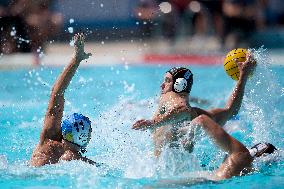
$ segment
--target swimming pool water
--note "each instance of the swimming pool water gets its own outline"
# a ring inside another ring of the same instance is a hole
[[[66,93],[65,114],[79,112],[88,115],[93,123],[93,133],[87,154],[92,159],[106,164],[101,167],[97,168],[78,161],[64,162],[54,165],[49,165],[38,168],[29,167],[28,163],[33,149],[38,142],[48,101],[51,88],[62,68],[51,68],[45,67],[33,69],[12,70],[0,71],[0,123],[1,127],[0,138],[0,188],[141,188],[154,185],[161,179],[182,178],[185,173],[203,170],[211,170],[217,167],[222,160],[224,155],[206,137],[198,142],[192,156],[182,152],[178,153],[167,149],[158,162],[152,158],[151,153],[153,149],[150,133],[131,130],[131,125],[137,120],[143,118],[150,118],[157,107],[157,101],[164,72],[170,68],[169,66],[119,65],[114,66],[82,67],[78,71]],[[259,66],[253,78],[249,80],[238,120],[229,122],[225,127],[228,132],[248,146],[259,141],[267,141],[276,145],[279,149],[283,149],[284,99],[284,66]],[[193,185],[194,188],[280,188],[284,186],[283,154],[282,152],[269,159],[262,159],[254,163],[258,171],[246,176],[234,178],[217,183],[208,182]],[[199,66],[190,66],[194,75],[194,82],[191,95],[197,97],[208,100],[210,104],[196,105],[206,109],[212,107],[223,107],[235,83],[225,73],[222,66],[203,67]],[[175,186],[179,188],[186,186]]]

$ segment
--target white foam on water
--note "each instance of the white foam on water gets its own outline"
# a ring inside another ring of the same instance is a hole
[[[127,177],[132,178],[152,176],[150,168],[144,166],[151,166],[148,164],[152,164],[151,155],[147,155],[153,151],[152,142],[149,131],[136,131],[131,129],[133,123],[137,120],[144,118],[149,118],[153,113],[153,107],[151,107],[153,103],[152,98],[148,101],[140,101],[136,102],[130,99],[121,99],[118,103],[108,110],[102,113],[98,118],[94,120],[92,138],[88,147],[90,151],[95,150],[99,154],[95,157],[100,162],[106,163],[109,166],[123,171]]]
[[[47,165],[40,167],[31,167],[28,162],[21,161],[17,161],[7,165],[5,169],[5,174],[2,176],[8,179],[8,178],[28,180],[30,179],[35,180],[41,181],[46,180],[51,180],[55,179],[58,180],[62,179],[63,183],[59,184],[65,186],[64,188],[69,187],[76,185],[76,188],[81,188],[81,186],[84,188],[89,188],[96,183],[93,183],[94,177],[106,176],[106,169],[104,167],[98,168],[82,161],[78,161],[74,160],[75,161],[62,161],[57,164]],[[72,180],[71,184],[63,181],[67,178]],[[34,183],[35,187],[38,183]]]
[[[160,158],[157,161],[157,173],[159,177],[164,178],[169,178],[184,174],[185,173],[191,172],[198,171],[202,170],[200,166],[200,162],[199,161],[196,157],[194,153],[190,153],[186,152],[183,148],[175,149],[167,147],[166,147],[161,154]]]
[[[254,143],[261,141],[271,142],[275,144],[279,139],[283,141],[283,137],[280,136],[284,133],[281,130],[281,125],[279,125],[283,120],[281,116],[280,117],[281,112],[277,108],[278,103],[281,92],[281,87],[276,79],[275,75],[271,68],[271,60],[268,53],[266,49],[262,48],[257,49],[253,49],[252,51],[257,62],[257,66],[252,78],[249,79],[246,86],[244,99],[242,105],[245,112],[247,118],[252,124],[253,129],[252,133],[246,133],[247,136],[251,136]]]
[[[154,99],[136,101],[130,98],[123,98],[118,103],[108,110],[102,113],[99,118],[94,120],[92,138],[88,148],[91,154],[94,154],[93,150],[98,154],[93,157],[96,161],[104,163],[114,169],[121,170],[125,178],[165,177],[174,176],[185,173],[185,172],[201,170],[200,163],[194,155],[184,151],[182,148],[180,149],[165,148],[159,159],[156,159],[153,154],[154,149],[151,134],[149,131],[139,131],[131,129],[132,125],[139,119],[149,119],[153,114],[156,109],[157,104]]]
[[[270,171],[269,167],[275,166],[281,169],[282,166],[283,168],[283,161],[282,161],[284,157],[284,151],[282,149],[278,149],[278,150],[273,153],[274,154],[264,155],[258,158],[255,158],[254,162],[253,160],[253,166],[256,171],[256,172],[260,172],[265,173]]]
[[[0,170],[4,170],[7,169],[8,165],[8,161],[6,156],[4,155],[0,155]]]

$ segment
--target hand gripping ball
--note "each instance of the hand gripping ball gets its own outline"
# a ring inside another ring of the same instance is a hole
[[[242,48],[236,48],[238,49],[231,50],[226,56],[224,62],[224,68],[226,72],[232,79],[237,80],[239,79],[240,74],[239,69],[237,63],[238,62],[245,62],[246,60],[246,58],[247,50]]]

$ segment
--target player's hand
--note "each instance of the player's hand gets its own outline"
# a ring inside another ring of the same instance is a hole
[[[145,130],[152,127],[153,125],[153,121],[151,120],[147,120],[141,119],[143,120],[138,120],[134,125],[133,123],[132,129],[139,130]]]
[[[75,58],[79,61],[81,61],[87,59],[91,56],[93,55],[90,53],[85,53],[84,49],[85,37],[83,33],[79,33],[81,34],[75,34],[75,36],[73,38],[75,50]]]
[[[248,52],[246,56],[246,61],[244,62],[236,62],[240,71],[240,75],[243,75],[248,76],[252,75],[254,70],[255,70],[256,66],[256,60],[254,58],[252,53],[250,52]]]

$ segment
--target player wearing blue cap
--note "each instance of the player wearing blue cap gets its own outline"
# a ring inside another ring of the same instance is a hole
[[[93,161],[83,156],[81,156],[90,140],[92,131],[91,126],[91,121],[86,117],[81,114],[75,113],[69,116],[64,120],[62,121],[64,106],[64,94],[81,61],[89,58],[92,54],[84,52],[84,42],[85,38],[83,34],[76,34],[74,37],[74,42],[75,52],[70,62],[57,79],[52,89],[47,111],[45,116],[44,125],[40,135],[40,140],[33,152],[31,159],[31,166],[41,166],[47,164],[52,164],[57,163],[61,160],[71,161],[72,160],[82,160],[91,164],[98,165]]]
[[[193,107],[190,105],[189,96],[193,82],[193,74],[189,69],[182,67],[175,67],[166,72],[164,77],[164,81],[161,86],[161,94],[158,109],[153,117],[153,119],[149,120],[142,119],[133,124],[132,128],[137,130],[150,129],[153,137],[155,150],[154,154],[157,158],[167,144],[170,147],[178,148],[182,145],[189,153],[193,150],[196,134],[196,127],[191,122],[200,115],[206,115],[222,126],[239,111],[244,93],[245,85],[249,75],[250,75],[255,67],[252,56],[248,56],[246,62],[238,63],[240,71],[240,77],[225,107],[223,108],[217,108],[209,110],[204,110],[197,107]],[[186,134],[184,136],[183,127],[187,130]]]

